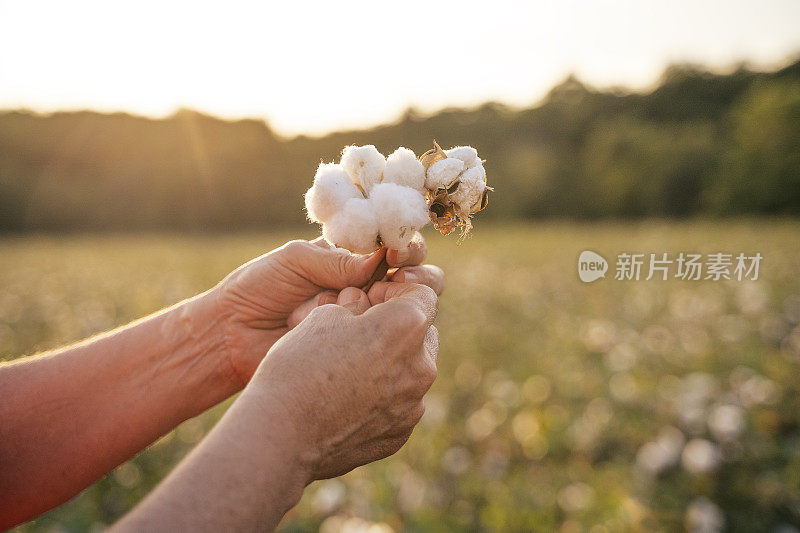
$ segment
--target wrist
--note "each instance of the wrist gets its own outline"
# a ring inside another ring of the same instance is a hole
[[[172,320],[168,321],[165,329],[170,329],[180,337],[178,348],[183,347],[192,350],[195,361],[201,363],[198,367],[204,368],[204,391],[212,398],[208,406],[213,405],[239,391],[242,387],[241,381],[232,365],[224,327],[224,318],[219,308],[217,294],[214,288],[178,304],[172,311]],[[165,336],[170,335],[171,331],[164,331]]]
[[[299,502],[306,486],[312,481],[311,474],[303,449],[305,445],[298,427],[289,415],[287,409],[272,395],[248,384],[227,413],[226,418],[230,417],[235,441],[229,441],[226,448],[236,455],[238,464],[252,476],[249,482],[262,500],[258,505],[266,515],[259,519],[260,524],[273,524],[263,529],[275,527],[282,516]]]
[[[289,500],[289,508],[295,505],[300,497],[304,488],[314,480],[313,476],[314,466],[319,459],[315,449],[311,446],[312,440],[304,431],[304,426],[297,416],[290,408],[293,402],[288,395],[281,396],[276,387],[265,387],[264,385],[250,382],[236,401],[253,413],[253,420],[266,437],[268,454],[275,457],[280,457],[283,464],[287,465],[286,479],[291,488],[288,492]]]

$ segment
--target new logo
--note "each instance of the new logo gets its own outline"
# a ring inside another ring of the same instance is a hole
[[[578,259],[578,274],[581,281],[588,283],[604,277],[608,269],[608,262],[600,255],[592,251],[586,250],[581,253]]]

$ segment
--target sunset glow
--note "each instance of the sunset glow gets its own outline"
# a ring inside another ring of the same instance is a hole
[[[372,2],[305,3],[151,1],[114,3],[83,0],[74,2],[0,1],[0,108],[30,108],[41,111],[85,108],[162,116],[184,106],[225,117],[265,117],[281,134],[320,133],[336,129],[368,126],[392,120],[410,105],[425,111],[497,100],[514,105],[530,105],[571,72],[595,86],[649,87],[670,62],[689,61],[724,69],[744,59],[758,66],[775,66],[800,51],[800,3],[791,0],[741,1],[674,1],[598,0],[549,2],[495,1],[487,11],[485,2],[459,2],[455,8],[444,3],[405,2],[401,4]]]

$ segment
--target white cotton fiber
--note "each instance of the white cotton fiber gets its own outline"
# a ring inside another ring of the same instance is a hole
[[[467,168],[471,168],[480,162],[477,151],[475,148],[468,146],[459,146],[445,151],[447,157],[462,160]]]
[[[354,198],[347,201],[341,211],[333,215],[323,226],[323,237],[330,243],[338,247],[347,249],[355,253],[370,253],[378,248],[377,240],[379,225],[377,214],[370,200],[363,198]]]
[[[391,183],[382,183],[373,188],[369,198],[378,216],[380,237],[388,248],[401,249],[408,246],[417,230],[421,229],[429,220],[428,207],[424,198],[420,193],[412,188]]]
[[[419,191],[422,193],[425,185],[425,170],[423,165],[419,161],[413,151],[403,147],[400,147],[387,158],[384,174],[383,182],[388,182],[410,187]]]
[[[425,185],[427,189],[434,191],[440,188],[448,188],[458,176],[465,168],[464,162],[459,159],[448,157],[433,164],[427,169],[427,173]]]
[[[470,180],[472,175],[476,176],[485,183],[486,181],[486,172],[482,162],[479,159],[474,166],[468,168],[462,175],[462,180],[466,175]]]
[[[351,180],[341,165],[331,163],[323,164],[318,167],[313,186],[306,192],[305,203],[308,216],[312,221],[323,223],[329,219],[344,206],[345,202],[352,198],[363,198],[363,196]]]
[[[478,164],[468,169],[462,173],[459,187],[450,197],[452,201],[459,205],[462,211],[469,213],[476,211],[480,207],[480,203],[484,191],[486,187],[485,178],[485,169],[479,161]]]
[[[365,194],[369,194],[373,186],[381,182],[386,162],[385,158],[373,145],[360,146],[348,146],[343,151],[341,160],[341,164],[353,182],[354,183],[361,186]]]

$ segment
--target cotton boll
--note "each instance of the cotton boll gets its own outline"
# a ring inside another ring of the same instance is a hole
[[[387,158],[384,174],[383,181],[397,184],[407,186],[422,192],[425,185],[425,170],[423,165],[418,160],[413,151],[403,147],[400,147]]]
[[[470,168],[481,162],[478,156],[477,150],[469,146],[459,146],[445,151],[448,158],[455,158],[463,161],[467,168]]]
[[[378,216],[380,237],[388,248],[399,249],[407,247],[417,230],[421,229],[429,220],[428,207],[424,198],[420,193],[412,188],[391,183],[382,183],[374,187],[369,198]]]
[[[318,167],[313,186],[306,192],[305,199],[306,210],[310,219],[316,222],[325,222],[341,209],[350,198],[363,198],[363,196],[351,180],[341,165],[330,163],[322,164]]]
[[[482,181],[486,182],[486,172],[482,162],[479,160],[472,166],[468,167],[466,171],[462,175],[462,180],[473,174],[477,176]]]
[[[460,207],[462,211],[469,213],[473,212],[472,208],[477,203],[479,207],[486,184],[484,180],[486,174],[481,163],[479,166],[475,166],[463,172],[460,179],[460,184],[458,188],[454,193],[450,195],[450,199]]]
[[[447,158],[436,162],[428,168],[425,185],[427,189],[434,191],[440,188],[448,188],[458,176],[465,168],[464,162],[459,159],[453,158]]]
[[[373,205],[367,198],[352,198],[347,201],[341,211],[333,215],[323,226],[323,237],[330,243],[355,253],[370,253],[378,248],[377,240],[379,225],[378,217]]]
[[[353,183],[357,184],[363,189],[364,193],[368,195],[373,186],[381,182],[386,162],[385,158],[373,145],[360,146],[348,146],[343,151],[341,160],[341,164],[349,176]]]

